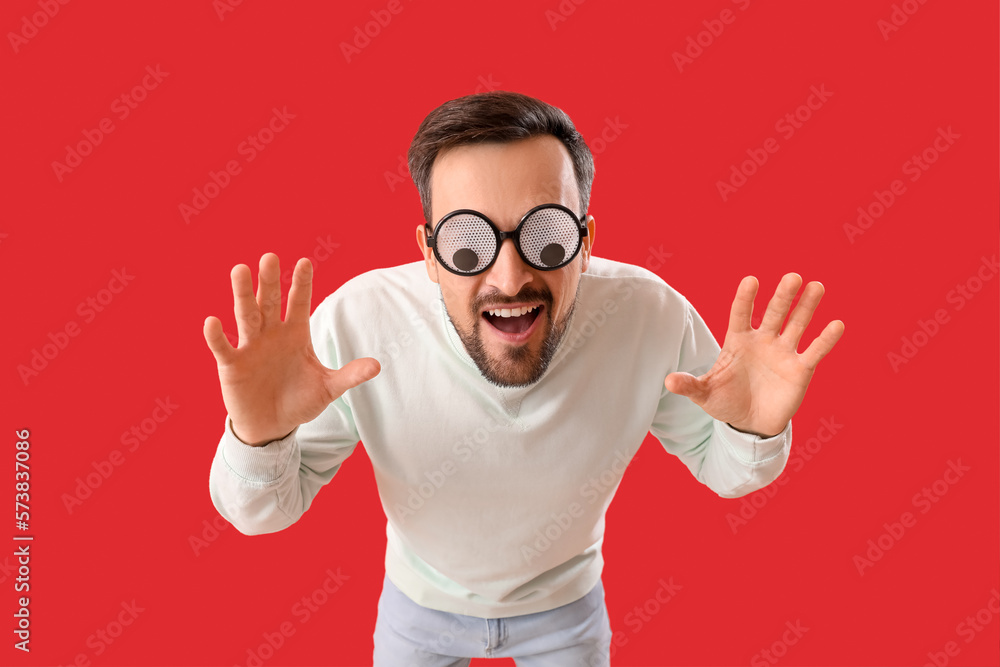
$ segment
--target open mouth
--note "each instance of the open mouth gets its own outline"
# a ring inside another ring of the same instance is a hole
[[[532,326],[542,311],[543,305],[537,305],[511,309],[503,308],[491,309],[482,313],[483,318],[494,328],[503,333],[516,335],[526,333]]]

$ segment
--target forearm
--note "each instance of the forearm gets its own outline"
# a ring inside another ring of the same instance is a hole
[[[227,427],[212,463],[209,483],[212,500],[217,510],[242,533],[249,535],[271,533],[286,529],[302,515],[302,498],[298,472],[300,453],[294,430],[283,439],[257,446],[247,445],[236,436],[227,417]]]
[[[740,431],[723,422],[713,419],[713,429],[698,478],[722,497],[733,498],[744,496],[768,485],[780,475],[787,463],[792,439],[791,421],[782,432],[768,438]]]

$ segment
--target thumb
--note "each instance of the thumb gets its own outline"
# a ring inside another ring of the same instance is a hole
[[[332,395],[338,397],[348,390],[361,384],[377,376],[381,369],[379,362],[373,358],[367,357],[354,360],[344,365],[338,370],[328,370],[326,384]]]
[[[704,400],[707,392],[704,386],[704,382],[689,373],[683,372],[675,372],[667,375],[664,383],[667,390],[675,394],[681,395],[685,396],[700,406]]]

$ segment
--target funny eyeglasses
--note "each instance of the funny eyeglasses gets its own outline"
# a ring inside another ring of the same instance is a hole
[[[587,227],[570,209],[558,204],[543,204],[533,208],[526,213],[512,232],[502,232],[486,215],[470,209],[459,209],[444,216],[433,229],[425,223],[428,244],[443,267],[454,274],[470,276],[484,272],[494,264],[504,239],[511,238],[519,255],[526,263],[537,270],[548,271],[559,269],[570,263],[580,251],[583,237],[587,236]]]

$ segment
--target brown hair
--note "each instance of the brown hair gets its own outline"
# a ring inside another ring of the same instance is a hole
[[[464,96],[444,103],[429,113],[421,123],[408,151],[408,168],[420,195],[425,220],[432,225],[430,180],[432,166],[438,154],[445,150],[462,145],[490,142],[505,143],[545,134],[553,135],[565,145],[571,157],[579,191],[579,214],[586,215],[595,168],[592,153],[566,113],[554,106],[520,93],[498,90]]]

